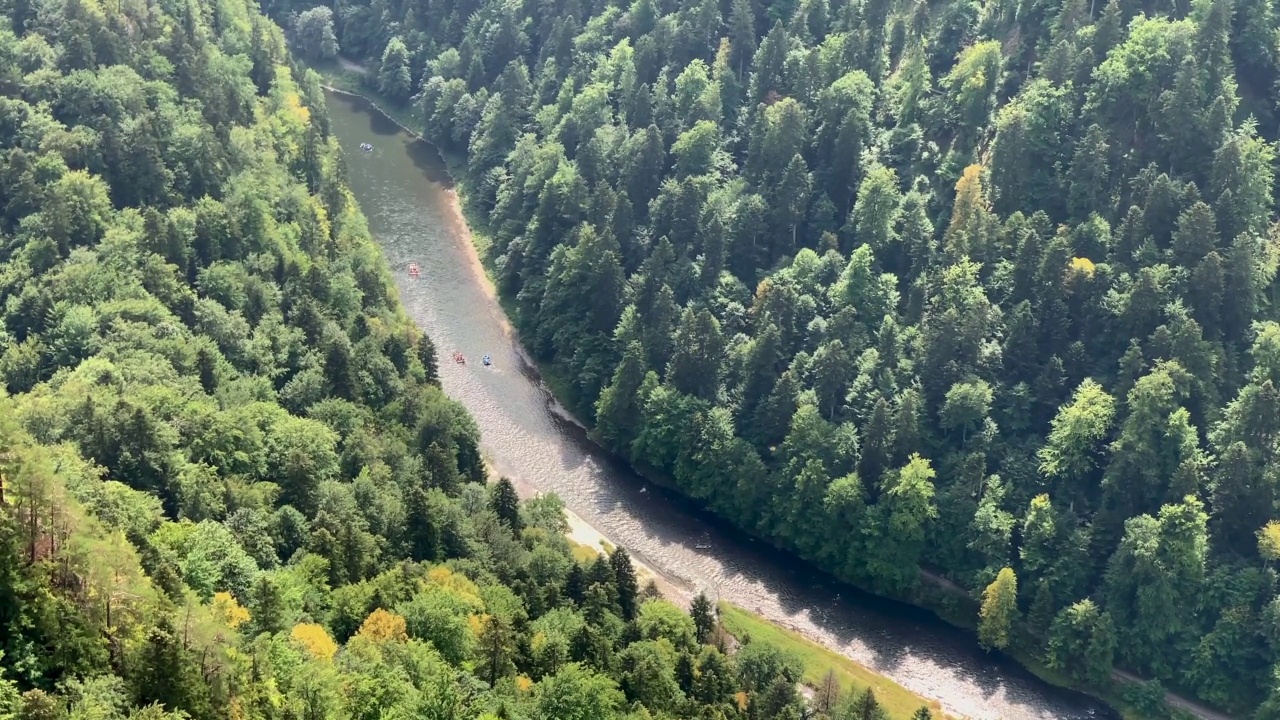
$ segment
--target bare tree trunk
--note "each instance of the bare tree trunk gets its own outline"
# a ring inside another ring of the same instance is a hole
[[[839,684],[835,677],[833,670],[829,670],[824,676],[815,698],[817,709],[823,713],[828,714],[833,710],[835,705],[839,698],[840,690]]]
[[[28,515],[29,517],[29,564],[35,564],[37,557],[38,517],[34,493],[33,494],[30,503]]]

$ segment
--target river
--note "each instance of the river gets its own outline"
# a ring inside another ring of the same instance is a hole
[[[705,590],[711,598],[727,600],[813,638],[926,697],[938,700],[947,712],[981,720],[1119,718],[1114,711],[1092,698],[1046,684],[1010,659],[982,652],[973,636],[920,609],[858,591],[726,526],[687,502],[648,483],[594,444],[558,405],[523,352],[478,263],[441,158],[432,146],[411,136],[361,98],[331,93],[329,105],[333,131],[347,151],[348,180],[390,264],[406,311],[437,344],[443,388],[466,406],[481,428],[483,452],[496,471],[511,478],[523,495],[541,491],[556,492],[572,511],[684,593]],[[454,350],[464,353],[469,362],[459,365],[451,360]],[[418,280],[407,276],[410,262],[422,268]],[[358,150],[363,141],[375,145],[371,153]],[[493,358],[490,368],[479,363],[485,353]]]

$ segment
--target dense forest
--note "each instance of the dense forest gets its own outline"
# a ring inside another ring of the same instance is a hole
[[[427,136],[463,162],[468,204],[492,242],[492,267],[526,343],[564,382],[572,403],[610,449],[739,525],[864,588],[927,602],[949,583],[964,588],[983,644],[1030,654],[1080,682],[1101,687],[1121,667],[1245,717],[1280,718],[1280,607],[1274,563],[1280,556],[1280,317],[1275,279],[1280,253],[1274,210],[1280,16],[1268,0],[1023,0],[590,0],[345,0],[325,8],[266,0],[311,58],[343,53],[367,63],[370,81],[383,96],[418,110]]]
[[[825,692],[809,704],[797,692],[798,660],[765,644],[725,636],[704,596],[687,613],[641,585],[625,551],[575,553],[566,537],[563,506],[550,495],[521,503],[508,480],[487,484],[475,424],[439,387],[434,347],[403,315],[385,264],[343,179],[343,159],[329,128],[319,76],[292,66],[281,30],[245,0],[4,1],[0,42],[0,520],[0,720],[654,720],[662,718],[875,720],[887,716],[870,692]]]

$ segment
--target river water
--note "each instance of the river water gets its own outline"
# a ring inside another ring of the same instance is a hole
[[[329,108],[334,132],[345,149],[349,183],[390,263],[406,311],[437,344],[443,388],[466,406],[481,428],[483,452],[496,471],[513,479],[522,494],[552,490],[578,515],[681,591],[726,600],[806,634],[922,695],[937,700],[948,713],[984,720],[1118,718],[1115,712],[1091,698],[1048,685],[1005,657],[983,653],[972,635],[951,626],[926,611],[858,591],[726,526],[688,503],[646,482],[593,443],[557,404],[528,361],[480,269],[442,161],[432,146],[411,136],[362,98],[330,93]],[[407,276],[409,262],[422,269],[417,281]],[[454,350],[466,355],[466,365],[452,362]],[[484,353],[493,357],[490,368],[480,364]],[[372,153],[358,149],[365,141],[374,144]]]

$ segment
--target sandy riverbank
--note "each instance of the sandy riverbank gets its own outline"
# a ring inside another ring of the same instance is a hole
[[[615,546],[607,537],[567,508],[565,512],[570,529],[566,534],[570,541],[582,546],[591,548],[600,552],[611,552]],[[689,595],[633,555],[632,562],[636,569],[639,582],[642,587],[651,580],[655,583],[664,598],[686,609],[690,601]]]
[[[501,332],[510,335],[515,333],[502,311],[502,305],[480,259],[485,255],[484,243],[487,239],[483,232],[472,234],[461,207],[466,190],[459,186],[455,192],[435,196],[440,212],[435,216],[451,227],[450,234],[455,241],[465,263],[464,272],[470,272],[479,284],[480,293],[472,296],[469,311],[481,316],[486,315],[486,308],[497,316]],[[580,558],[589,557],[588,552],[598,552],[609,547],[610,539],[577,515],[567,514],[568,536],[575,542],[575,554]],[[522,496],[529,497],[537,493],[537,488],[523,487],[520,476],[525,467],[521,457],[508,457],[502,468],[515,482]],[[683,570],[683,566],[671,566],[672,558],[665,553],[666,547],[650,548],[649,562],[659,567],[671,567],[676,572]],[[677,602],[686,601],[689,591],[685,584],[677,581],[675,586],[662,589],[666,595]],[[602,527],[612,527],[613,520],[611,508],[603,515],[592,515]],[[638,570],[645,576],[660,578],[650,567],[642,567]],[[814,641],[832,643],[829,636],[811,636]],[[809,628],[802,624],[795,629],[807,636]],[[779,626],[791,625],[786,619],[774,621]],[[637,565],[643,565],[642,558],[633,555]],[[444,181],[444,187],[451,189],[452,182]],[[757,606],[755,610],[763,615],[766,611]],[[566,465],[565,472],[573,472],[574,468]],[[486,337],[487,343],[492,344],[494,337]],[[534,397],[525,402],[544,400]],[[645,538],[636,541],[643,547]],[[567,413],[556,411],[563,418]],[[592,506],[583,506],[590,511]],[[554,406],[554,401],[546,400]],[[534,473],[530,472],[530,482]]]

